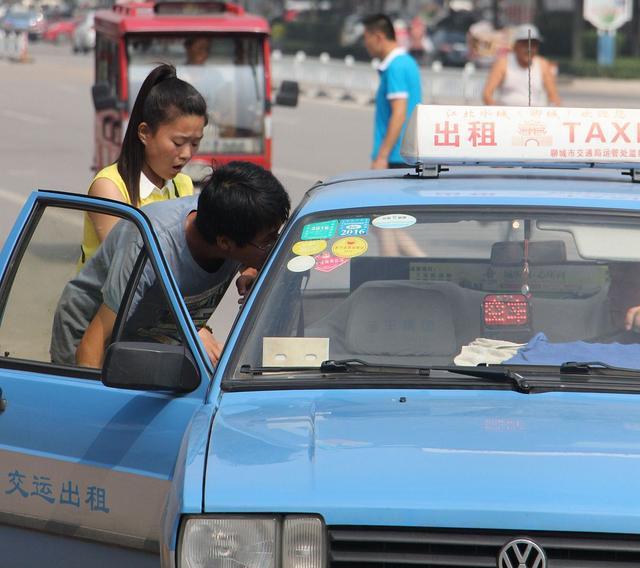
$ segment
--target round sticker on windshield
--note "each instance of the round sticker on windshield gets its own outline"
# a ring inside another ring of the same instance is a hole
[[[368,249],[368,244],[366,240],[360,237],[348,237],[337,240],[333,245],[331,250],[336,257],[345,258],[352,258],[364,254]]]
[[[326,240],[311,240],[309,241],[299,241],[292,246],[292,251],[297,255],[303,256],[314,255],[318,254],[326,248],[327,244]]]
[[[373,219],[372,224],[378,228],[387,229],[399,229],[406,228],[415,224],[416,222],[416,218],[410,215],[404,214],[387,214]]]
[[[308,270],[312,268],[315,264],[315,259],[311,256],[297,256],[289,261],[287,265],[288,270],[295,272],[303,272]]]

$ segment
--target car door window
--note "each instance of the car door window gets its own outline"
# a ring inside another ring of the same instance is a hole
[[[76,275],[82,238],[83,222],[83,212],[79,210],[50,207],[43,212],[31,234],[23,236],[20,248],[16,251],[11,273],[4,279],[2,320],[0,324],[0,354],[7,358],[46,362],[51,361],[49,351],[53,318],[59,298],[66,284]]]
[[[49,206],[37,209],[15,251],[0,297],[2,318],[0,322],[0,356],[9,359],[76,367],[75,351],[98,308],[106,303],[117,316],[117,321],[128,323],[121,335],[128,340],[168,341],[154,332],[148,318],[143,326],[140,322],[140,308],[153,291],[153,303],[146,312],[148,317],[162,315],[162,325],[172,327],[173,343],[182,342],[163,290],[148,258],[141,233],[134,223],[122,218],[93,258],[79,272],[80,245],[86,213],[79,209]]]
[[[182,331],[167,301],[159,280],[147,255],[144,251],[137,260],[135,268],[129,282],[129,289],[127,295],[127,301],[121,307],[114,331],[112,341],[151,342],[175,345],[184,345],[184,340]]]

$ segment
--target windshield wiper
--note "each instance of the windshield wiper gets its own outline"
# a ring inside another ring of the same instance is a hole
[[[378,365],[357,359],[347,359],[345,360],[332,360],[324,361],[319,369],[324,372],[356,372],[397,373],[430,376],[432,371],[442,371],[484,379],[495,380],[502,382],[506,379],[511,381],[519,392],[529,392],[531,388],[526,379],[518,373],[506,367],[471,367],[449,366],[430,366],[426,367]]]
[[[425,367],[376,365],[357,359],[348,359],[346,360],[329,360],[322,363],[321,368],[325,372],[372,372],[397,373],[430,376],[432,371],[443,371],[483,379],[496,380],[503,383],[505,379],[510,380],[519,392],[529,392],[531,388],[526,379],[518,373],[506,367],[471,367],[449,366],[433,366]]]
[[[241,373],[254,375],[272,372],[309,372],[332,373],[395,373],[428,376],[430,372],[430,367],[425,367],[394,365],[382,365],[374,364],[358,359],[346,359],[342,360],[329,360],[323,361],[319,367],[315,366],[301,367],[286,366],[278,367],[253,367],[249,365],[242,365],[240,369]]]
[[[431,370],[445,371],[447,372],[500,382],[507,380],[511,382],[517,392],[525,393],[529,393],[532,387],[526,378],[520,374],[507,367],[498,367],[478,366],[474,367],[454,366],[432,366]]]
[[[350,373],[390,374],[415,375],[425,377],[430,376],[432,371],[441,371],[504,383],[506,379],[510,381],[518,392],[527,393],[531,391],[531,386],[527,379],[518,373],[506,367],[492,367],[480,366],[476,367],[448,366],[423,366],[383,365],[370,363],[359,359],[345,359],[341,360],[324,360],[319,367],[252,367],[248,365],[241,366],[240,373],[255,375],[272,372],[291,372]]]
[[[595,374],[595,371],[602,370],[617,372],[628,373],[636,375],[640,374],[640,369],[627,368],[614,366],[600,361],[568,361],[561,364],[559,368],[561,374]]]
[[[343,359],[341,360],[327,360],[322,362],[320,366],[320,371],[328,373],[344,373],[352,372],[375,373],[397,373],[415,375],[429,376],[430,372],[430,367],[425,367],[398,365],[383,365],[370,363],[359,359]]]

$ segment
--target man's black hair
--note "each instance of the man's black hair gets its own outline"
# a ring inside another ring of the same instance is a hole
[[[381,32],[388,40],[395,41],[396,37],[395,31],[391,19],[385,14],[379,13],[377,14],[370,15],[363,18],[362,22],[365,28],[369,32]]]
[[[279,228],[288,218],[290,211],[290,199],[283,186],[271,172],[253,163],[241,161],[233,161],[216,169],[208,180],[200,193],[195,223],[198,230],[206,241],[213,244],[218,236],[225,236],[232,239],[239,246],[244,246],[254,239],[260,232],[274,228]]]

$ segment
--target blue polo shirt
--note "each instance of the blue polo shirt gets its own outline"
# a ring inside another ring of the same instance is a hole
[[[391,115],[391,99],[404,98],[408,99],[406,120],[401,135],[392,150],[388,159],[389,163],[403,163],[400,153],[400,148],[407,122],[411,115],[415,106],[421,102],[421,80],[419,68],[414,58],[400,48],[395,48],[382,62],[379,67],[380,82],[376,96],[375,120],[374,125],[374,141],[372,155],[372,160],[376,159],[381,144],[386,134],[388,125]]]

